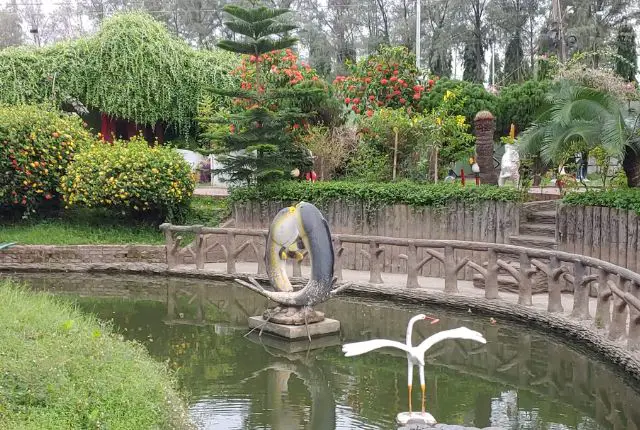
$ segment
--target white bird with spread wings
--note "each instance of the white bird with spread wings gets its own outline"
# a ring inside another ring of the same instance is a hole
[[[419,366],[419,374],[422,393],[422,414],[426,413],[425,408],[425,394],[426,388],[424,374],[424,355],[434,344],[447,339],[465,339],[474,341],[485,344],[486,340],[481,333],[469,329],[465,327],[442,331],[430,336],[418,345],[414,347],[411,342],[413,325],[416,321],[428,319],[434,324],[440,320],[420,314],[410,319],[407,327],[406,340],[405,344],[396,341],[383,339],[377,339],[347,344],[343,345],[342,351],[344,352],[346,357],[360,355],[381,348],[389,347],[403,350],[407,353],[408,373],[409,413],[412,414],[412,405],[411,398],[413,374],[413,366]]]

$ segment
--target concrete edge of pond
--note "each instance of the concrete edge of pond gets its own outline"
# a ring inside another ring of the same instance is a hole
[[[504,301],[450,294],[419,289],[409,289],[402,287],[350,282],[351,287],[339,295],[343,297],[365,296],[378,299],[415,304],[432,304],[483,315],[501,318],[505,320],[532,325],[539,329],[550,330],[561,338],[577,342],[597,354],[627,375],[640,382],[640,355],[627,350],[588,325],[562,316],[533,308]],[[265,276],[238,273],[232,274],[199,271],[195,269],[168,269],[167,264],[151,263],[53,263],[14,264],[0,263],[0,274],[9,272],[66,272],[140,274],[166,276],[179,276],[191,278],[219,280],[245,279],[250,276],[260,280],[266,280]]]

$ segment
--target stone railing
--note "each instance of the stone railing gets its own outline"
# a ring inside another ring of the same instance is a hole
[[[552,250],[536,249],[504,244],[450,240],[434,240],[334,234],[333,239],[336,258],[335,263],[335,276],[342,281],[342,254],[345,244],[357,244],[366,245],[367,249],[360,249],[369,261],[369,284],[383,284],[382,269],[384,261],[385,246],[405,246],[409,252],[397,256],[407,262],[406,288],[419,288],[418,273],[423,264],[432,260],[438,261],[444,268],[444,293],[458,294],[458,272],[468,266],[484,278],[485,299],[499,299],[498,274],[505,271],[518,282],[518,305],[533,306],[531,277],[538,271],[547,277],[548,299],[547,311],[551,313],[561,313],[565,311],[562,301],[562,293],[567,283],[572,286],[573,298],[570,316],[581,321],[592,319],[589,309],[591,284],[595,283],[597,293],[595,315],[596,326],[607,330],[607,336],[612,340],[626,339],[628,348],[632,350],[640,349],[640,274],[614,264],[591,257]],[[240,254],[246,249],[250,249],[258,263],[258,274],[265,274],[264,249],[267,231],[230,228],[211,228],[199,226],[178,226],[164,224],[160,226],[166,237],[167,263],[170,269],[184,263],[184,256],[192,257],[197,269],[205,269],[205,254],[216,248],[221,248],[228,274],[235,274]],[[195,233],[194,241],[182,248],[180,233]],[[295,263],[293,277],[301,276],[301,263]],[[477,251],[480,256],[486,256],[484,261],[473,261],[470,257]],[[418,259],[418,249],[423,249],[424,258]]]

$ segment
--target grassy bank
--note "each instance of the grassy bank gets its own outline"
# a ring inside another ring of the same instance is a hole
[[[96,244],[164,244],[164,238],[157,225],[134,223],[130,220],[96,209],[81,209],[67,210],[55,216],[49,216],[30,220],[0,219],[0,242],[17,242],[21,244],[64,245]],[[191,205],[191,211],[185,224],[201,224],[209,226],[216,226],[228,216],[228,208],[226,200],[199,196],[194,196]]]
[[[124,341],[96,319],[82,314],[71,306],[44,294],[31,293],[11,281],[0,279],[0,369],[0,428],[11,429],[160,429],[191,429],[184,403],[177,393],[174,382],[164,365],[153,361],[141,345]]]

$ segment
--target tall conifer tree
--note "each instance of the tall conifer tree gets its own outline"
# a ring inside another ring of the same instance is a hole
[[[627,81],[633,81],[637,72],[637,64],[636,41],[634,29],[633,27],[627,24],[622,24],[618,30],[616,42],[617,53],[619,57],[616,61],[615,68],[616,73]]]
[[[233,98],[247,108],[224,118],[214,118],[215,123],[231,122],[230,132],[217,136],[221,147],[217,150],[223,167],[215,172],[224,174],[233,182],[242,182],[247,184],[262,183],[286,177],[295,167],[303,171],[312,165],[307,151],[296,143],[290,129],[310,116],[299,108],[306,101],[311,101],[323,91],[317,87],[300,85],[287,88],[274,88],[268,85],[266,77],[270,70],[265,70],[262,59],[264,55],[274,51],[292,47],[298,40],[287,34],[298,26],[278,21],[289,9],[272,9],[262,6],[246,8],[235,5],[226,5],[223,10],[232,18],[224,23],[227,28],[240,36],[239,40],[224,40],[217,44],[222,49],[250,56],[250,64],[255,66],[254,82],[248,87],[237,89],[216,89],[214,93]]]

